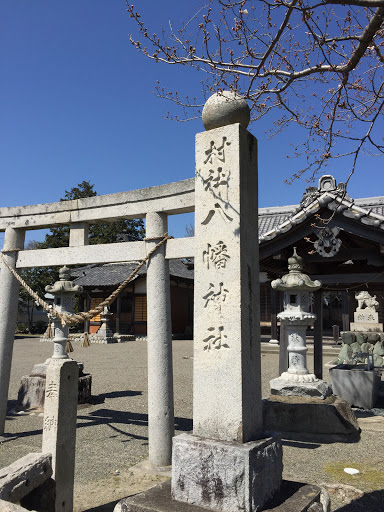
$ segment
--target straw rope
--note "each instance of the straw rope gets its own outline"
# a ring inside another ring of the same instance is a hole
[[[105,306],[109,306],[132,280],[151,257],[167,240],[172,238],[174,238],[166,233],[161,237],[146,238],[145,241],[156,240],[160,240],[124,281],[122,282],[112,294],[95,308],[87,312],[74,313],[60,312],[58,311],[45,301],[39,297],[17,272],[7,261],[4,256],[4,253],[15,252],[15,250],[8,251],[3,249],[0,253],[2,260],[17,280],[40,306],[54,317],[60,319],[62,326],[69,325],[75,325],[93,317],[102,312]]]

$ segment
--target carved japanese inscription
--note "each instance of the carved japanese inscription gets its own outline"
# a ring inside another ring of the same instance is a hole
[[[46,416],[44,419],[44,424],[43,428],[48,431],[52,430],[52,429],[57,427],[57,418],[56,418],[53,416]]]
[[[198,171],[196,176],[203,180],[204,190],[212,196],[214,202],[202,222],[203,225],[207,225],[215,215],[217,213],[224,222],[228,223],[233,221],[233,216],[229,215],[228,210],[229,206],[228,201],[228,189],[230,177],[230,172],[225,166],[225,162],[226,158],[225,153],[226,146],[230,145],[226,138],[222,136],[222,141],[217,145],[214,140],[210,142],[210,147],[205,151],[206,157],[203,168]]]
[[[204,350],[208,351],[212,349],[219,349],[223,347],[225,348],[229,348],[228,344],[225,341],[227,337],[224,331],[224,326],[220,325],[216,327],[212,326],[207,329],[208,334],[203,340],[204,346]]]
[[[293,357],[292,355],[291,362],[292,366],[296,368],[297,367],[299,366],[300,360],[300,359],[298,355],[294,355]]]
[[[205,151],[206,157],[204,164],[210,163],[210,164],[214,163],[214,158],[222,162],[225,162],[225,150],[227,145],[228,147],[231,143],[227,141],[227,137],[222,137],[221,145],[220,146],[216,146],[215,142],[211,140],[209,149]]]
[[[216,286],[212,283],[209,284],[208,291],[203,297],[205,302],[204,307],[207,308],[211,303],[216,311],[221,312],[221,304],[225,301],[226,297],[229,292],[224,286],[222,282],[221,282]]]
[[[58,387],[57,383],[53,382],[51,382],[47,384],[46,393],[46,397],[49,398],[57,398],[58,396]]]
[[[207,244],[207,249],[203,253],[203,260],[206,264],[207,269],[209,269],[211,263],[217,269],[222,268],[226,268],[228,259],[230,258],[227,246],[224,242],[220,240],[215,245]]]
[[[294,345],[300,344],[301,339],[297,333],[294,333],[290,335],[289,338],[290,344],[291,342],[293,346]]]

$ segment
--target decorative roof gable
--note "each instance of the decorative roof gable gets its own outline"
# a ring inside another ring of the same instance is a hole
[[[344,183],[340,183],[337,185],[334,177],[330,175],[325,175],[320,178],[318,188],[314,187],[308,187],[299,206],[286,207],[285,212],[282,207],[279,213],[277,208],[270,209],[272,214],[268,216],[267,211],[264,220],[262,209],[260,210],[259,235],[259,241],[261,243],[271,240],[277,236],[288,231],[297,225],[301,223],[324,207],[365,224],[377,228],[384,229],[384,197],[371,198],[367,198],[359,200],[353,200],[346,192],[346,187]],[[267,225],[270,229],[266,230]]]

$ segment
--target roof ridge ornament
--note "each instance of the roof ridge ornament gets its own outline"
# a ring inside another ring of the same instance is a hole
[[[332,192],[342,199],[346,199],[351,202],[352,200],[346,191],[346,183],[341,182],[337,185],[336,180],[332,175],[323,175],[319,180],[318,187],[313,186],[307,187],[303,195],[302,199],[300,203],[299,210],[307,207],[326,192]]]
[[[337,188],[336,179],[331,175],[324,175],[319,179],[318,188],[318,189],[320,193],[327,192],[331,192],[336,190]]]

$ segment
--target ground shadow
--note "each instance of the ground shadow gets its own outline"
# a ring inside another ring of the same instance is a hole
[[[78,414],[77,419],[77,428],[91,427],[95,425],[100,425],[104,424],[109,426],[114,432],[127,436],[127,438],[132,438],[147,441],[149,437],[132,434],[121,429],[115,424],[128,425],[134,425],[148,427],[148,414],[108,409],[100,409],[85,415]],[[192,419],[188,418],[175,417],[174,422],[175,430],[180,431],[191,431],[193,426]],[[35,430],[15,433],[11,436],[25,437],[42,434],[42,429],[37,429]],[[17,419],[17,416],[9,416],[9,419]]]
[[[352,501],[352,502],[341,507],[335,510],[335,512],[382,512],[384,509],[384,490],[378,490],[368,493],[366,493],[361,497]]]
[[[274,497],[269,501],[268,501],[263,509],[268,510],[278,508],[280,511],[280,506],[283,505],[284,507],[284,503],[295,495],[302,488],[309,484],[293,481],[287,480],[283,480],[280,489]],[[297,505],[296,500],[287,507],[287,511],[293,510],[291,511],[293,512],[298,509],[294,506]]]
[[[292,446],[308,449],[318,448],[323,444],[344,443],[346,444],[359,442],[360,438],[360,432],[349,434],[330,434],[308,433],[285,432],[281,432],[282,443]]]
[[[99,404],[104,403],[105,399],[121,398],[126,397],[138,396],[143,394],[143,392],[141,391],[124,390],[122,391],[117,391],[105,393],[103,393],[96,395],[92,395],[91,399],[91,403],[94,404]]]
[[[29,431],[12,433],[3,434],[6,436],[8,436],[15,439],[37,435],[42,435],[43,430],[41,429],[38,429]]]
[[[316,449],[322,446],[320,445],[322,444],[308,442],[288,440],[286,439],[282,439],[282,445],[285,446],[307,449]]]
[[[130,424],[140,426],[148,427],[148,414],[143,413],[139,413],[109,409],[100,409],[83,416],[79,415],[77,420],[85,420],[78,424],[78,428],[87,427],[95,425],[117,423],[128,425]],[[174,419],[175,430],[184,431],[192,431],[192,419],[176,417]]]
[[[15,409],[18,403],[17,400],[8,400],[7,405],[7,412],[6,419],[9,420],[13,420],[17,418],[12,414],[9,414],[9,411]]]
[[[83,511],[84,512],[112,512],[114,509],[119,500],[117,500],[99,506],[90,508]]]

